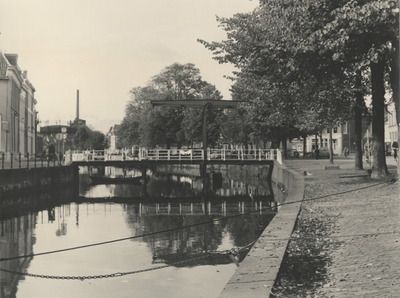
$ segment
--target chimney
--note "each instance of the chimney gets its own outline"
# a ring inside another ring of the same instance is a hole
[[[77,99],[76,114],[76,119],[78,122],[79,118],[79,90],[77,90]]]

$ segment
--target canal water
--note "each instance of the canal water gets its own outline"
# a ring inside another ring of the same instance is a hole
[[[202,198],[202,181],[199,175],[199,169],[188,167],[148,170],[145,178],[135,178],[130,181],[115,180],[115,178],[131,178],[141,176],[141,172],[136,169],[109,168],[103,169],[80,169],[79,190],[59,190],[47,195],[46,203],[2,216],[1,223],[0,252],[2,260],[0,264],[1,272],[1,297],[69,297],[217,297],[251,247],[277,212],[277,201],[282,201],[285,197],[267,176],[268,170],[264,167],[252,167],[226,166],[222,168],[213,168],[217,178],[212,184],[213,192]],[[90,177],[100,176],[110,178],[108,182],[94,183]]]

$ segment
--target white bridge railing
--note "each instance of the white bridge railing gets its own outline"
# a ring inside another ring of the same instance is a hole
[[[203,149],[149,149],[143,148],[134,151],[130,150],[101,150],[79,151],[66,152],[66,162],[75,161],[94,161],[102,160],[106,161],[111,160],[163,160],[167,161],[196,160],[204,160],[204,154]],[[261,161],[268,160],[276,160],[282,165],[282,156],[279,149],[249,149],[241,150],[219,149],[207,149],[207,160],[257,160]]]

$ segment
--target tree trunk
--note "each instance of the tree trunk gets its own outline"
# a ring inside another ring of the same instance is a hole
[[[371,71],[372,93],[373,120],[372,125],[372,151],[373,161],[371,178],[376,179],[384,177],[389,175],[386,163],[384,135],[384,104],[385,100],[384,95],[385,95],[384,82],[384,71],[385,65],[384,60],[380,59],[377,63],[371,63]]]
[[[314,150],[318,148],[318,136],[316,133],[315,138],[315,146]]]
[[[282,146],[283,155],[284,159],[287,159],[287,139],[286,134],[283,134],[281,138]]]
[[[329,152],[330,160],[330,164],[331,164],[335,163],[333,161],[333,148],[332,133],[333,128],[331,127],[329,131]]]
[[[400,134],[399,130],[400,126],[400,88],[399,84],[400,78],[400,50],[399,52],[400,45],[399,40],[394,39],[392,42],[394,47],[395,47],[395,51],[393,52],[390,67],[391,69],[390,74],[390,78],[391,86],[393,94],[393,100],[395,104],[396,118],[397,127],[398,135],[397,143],[400,144]],[[399,178],[400,176],[400,157],[397,160],[397,172]],[[396,154],[399,155],[399,152]]]
[[[307,156],[306,155],[306,137],[308,136],[304,135],[303,136],[303,157]]]
[[[363,95],[361,89],[361,83],[362,85],[361,79],[362,79],[360,70],[358,70],[356,74],[356,88],[357,90],[355,95],[356,97],[356,104],[354,109],[355,117],[355,122],[354,131],[356,151],[355,152],[355,165],[354,170],[362,170],[363,166],[362,157],[363,157],[362,150],[362,108],[364,104],[364,100]]]

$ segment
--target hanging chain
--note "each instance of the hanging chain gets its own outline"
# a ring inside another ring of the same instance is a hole
[[[109,274],[102,275],[82,276],[58,276],[48,275],[34,274],[15,271],[0,268],[0,272],[1,271],[18,275],[40,278],[48,279],[71,280],[78,280],[83,281],[89,279],[98,279],[118,277],[128,275],[142,273],[146,272],[153,271],[169,267],[181,265],[186,263],[190,263],[199,260],[208,258],[214,255],[236,255],[240,251],[248,249],[255,241],[241,248],[233,248],[229,250],[210,252],[207,253],[203,256],[174,263],[160,266],[156,267],[133,271],[125,272],[121,272]]]

